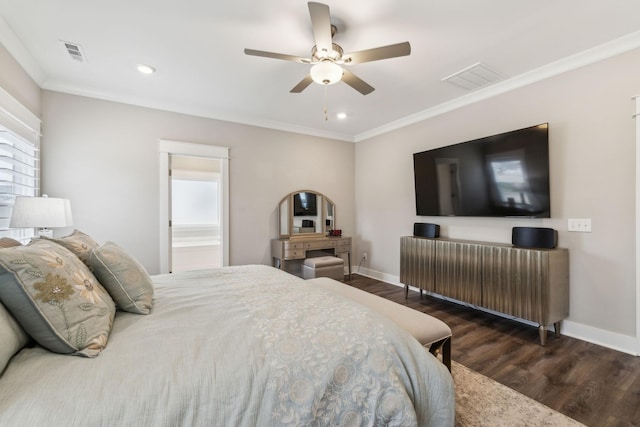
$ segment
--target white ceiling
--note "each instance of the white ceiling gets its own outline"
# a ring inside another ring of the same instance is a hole
[[[314,42],[306,1],[298,0],[0,0],[0,40],[42,88],[237,122],[352,141],[356,141],[478,99],[616,54],[640,47],[640,1],[636,0],[375,0],[323,1],[330,6],[332,22],[339,30],[333,40],[349,52],[409,41],[413,50],[410,56],[353,65],[348,69],[377,89],[365,97],[342,82],[327,88],[328,122],[324,119],[325,88],[314,83],[298,95],[288,91],[309,72],[309,65],[243,54],[245,48],[309,57]],[[502,82],[471,92],[441,80],[445,77],[480,61],[506,77]],[[60,40],[81,45],[87,62],[72,60]],[[151,64],[158,72],[146,77],[135,70],[138,63]],[[347,112],[347,120],[337,120],[335,112]]]

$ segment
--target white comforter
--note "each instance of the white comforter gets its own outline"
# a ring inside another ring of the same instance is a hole
[[[349,425],[454,426],[454,396],[452,379],[448,371],[412,337],[391,322],[362,306],[312,286],[303,280],[267,266],[242,266],[194,272],[155,276],[156,291],[152,314],[145,316],[118,311],[107,347],[95,360],[55,354],[38,347],[24,349],[16,355],[0,378],[0,426],[254,426]]]

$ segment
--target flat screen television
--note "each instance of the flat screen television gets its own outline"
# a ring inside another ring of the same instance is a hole
[[[317,209],[316,194],[305,192],[295,193],[293,200],[294,216],[317,216]]]
[[[454,216],[550,218],[550,197],[548,123],[543,124],[414,154],[414,169],[416,210],[417,216]]]

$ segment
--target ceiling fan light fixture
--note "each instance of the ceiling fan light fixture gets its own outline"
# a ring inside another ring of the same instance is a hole
[[[343,72],[342,68],[338,65],[330,61],[324,61],[314,65],[310,70],[310,74],[313,81],[319,84],[328,85],[334,84],[338,82],[342,79]]]
[[[310,72],[295,86],[291,89],[289,93],[300,93],[314,82],[326,86],[342,81],[363,95],[367,95],[376,89],[355,75],[346,68],[340,66],[347,64],[358,64],[410,55],[411,47],[409,42],[398,43],[349,53],[345,56],[342,47],[332,41],[337,29],[331,22],[330,10],[328,5],[309,0],[308,5],[315,45],[311,49],[311,58],[304,58],[292,55],[251,49],[244,49],[245,54],[249,55],[289,61],[305,64],[311,64]]]

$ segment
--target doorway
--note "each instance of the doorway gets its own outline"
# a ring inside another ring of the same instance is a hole
[[[220,181],[221,159],[215,159],[174,155],[170,155],[171,197],[171,271],[175,272],[208,268],[222,267],[221,235],[220,230],[221,205],[220,194]]]
[[[165,273],[219,267],[229,265],[229,192],[228,171],[229,161],[229,148],[167,140],[159,140],[160,166],[160,272]]]

